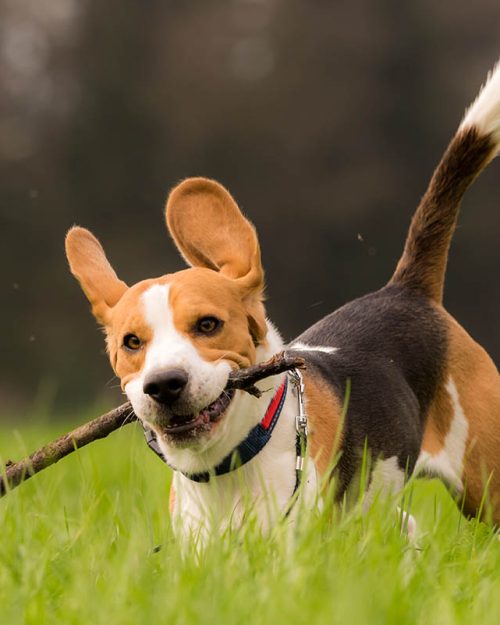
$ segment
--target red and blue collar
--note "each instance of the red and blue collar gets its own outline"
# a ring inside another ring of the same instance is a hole
[[[211,470],[192,474],[181,472],[185,477],[196,482],[208,482],[212,476],[218,476],[226,474],[242,466],[259,454],[269,441],[280,416],[286,398],[288,385],[288,379],[286,375],[284,380],[276,392],[269,405],[263,418],[249,433],[246,438],[215,467]],[[147,444],[164,462],[168,464],[159,446],[155,433],[146,426],[143,426]]]

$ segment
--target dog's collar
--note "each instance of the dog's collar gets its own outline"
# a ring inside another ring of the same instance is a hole
[[[250,431],[246,438],[215,467],[211,470],[197,473],[190,473],[180,472],[187,478],[196,482],[208,482],[212,476],[218,476],[226,474],[242,466],[257,456],[270,440],[272,433],[281,413],[286,397],[288,385],[288,376],[283,381],[269,404],[263,419]],[[159,446],[155,433],[143,424],[146,441],[148,445],[165,463],[169,465]]]

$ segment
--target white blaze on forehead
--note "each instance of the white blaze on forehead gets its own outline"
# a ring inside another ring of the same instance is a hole
[[[180,367],[194,365],[193,360],[200,359],[199,355],[191,341],[177,331],[174,324],[173,315],[169,302],[169,296],[170,286],[156,284],[148,289],[142,296],[145,319],[153,333],[153,339],[147,348],[145,368],[148,372],[152,369],[163,367]]]
[[[172,314],[168,301],[170,286],[157,284],[145,291],[141,297],[145,311],[145,319],[152,329],[160,331],[167,328],[173,324]]]

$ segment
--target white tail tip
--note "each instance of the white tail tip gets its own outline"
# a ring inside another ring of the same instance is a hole
[[[500,147],[500,60],[488,75],[487,80],[475,100],[466,112],[460,127],[460,131],[473,126],[477,128],[481,135],[489,135],[495,143]]]

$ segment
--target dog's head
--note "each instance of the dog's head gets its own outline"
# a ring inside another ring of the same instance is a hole
[[[242,214],[229,192],[215,181],[194,177],[183,182],[171,192],[166,205],[166,223],[174,241],[190,268],[155,279],[146,280],[129,287],[117,277],[97,239],[87,230],[77,227],[72,228],[67,235],[66,250],[71,270],[77,279],[91,304],[93,314],[105,330],[110,361],[138,416],[152,427],[164,444],[172,448],[205,446],[218,437],[221,423],[230,418],[236,395],[224,391],[230,370],[254,364],[259,347],[266,343],[267,327],[262,301],[264,282],[259,245],[254,228]]]

